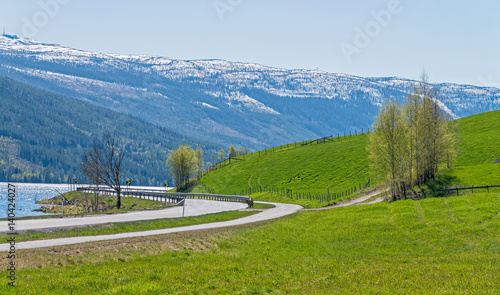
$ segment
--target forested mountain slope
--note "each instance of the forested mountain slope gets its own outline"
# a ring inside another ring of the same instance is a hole
[[[208,157],[221,147],[214,144],[199,141],[151,124],[125,114],[119,113],[84,102],[37,89],[0,76],[0,181],[49,182],[64,182],[67,177],[80,177],[79,164],[84,151],[92,141],[93,135],[99,135],[106,131],[115,132],[125,145],[124,177],[131,179],[134,185],[159,185],[169,179],[166,166],[166,161],[169,151],[176,148],[181,143],[203,148]]]

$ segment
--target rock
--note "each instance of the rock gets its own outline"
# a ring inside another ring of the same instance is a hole
[[[500,158],[493,163],[495,164],[500,164]]]

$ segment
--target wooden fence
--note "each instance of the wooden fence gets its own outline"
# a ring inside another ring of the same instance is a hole
[[[439,189],[439,191],[448,192],[456,191],[456,195],[458,196],[459,195],[459,191],[464,190],[471,190],[472,193],[474,193],[474,190],[485,189],[486,189],[488,193],[490,189],[493,188],[500,188],[500,185],[490,185],[486,186],[475,186],[459,188],[457,186],[457,188]]]
[[[359,130],[355,129],[354,132],[350,131],[348,132],[350,133],[344,132],[342,137],[342,133],[338,133],[336,137],[332,135],[316,139],[302,142],[297,142],[278,146],[248,154],[240,156],[227,159],[217,163],[206,169],[205,169],[192,178],[198,180],[210,172],[221,168],[235,162],[240,161],[251,158],[266,156],[267,155],[278,151],[290,149],[315,144],[313,143],[320,144],[324,143],[328,141],[332,141],[337,138],[348,137],[358,135],[358,131],[360,131],[359,134],[366,134],[370,133],[370,128]]]
[[[370,185],[370,180],[367,181],[369,182],[363,183],[343,191],[339,192],[330,192],[329,188],[323,190],[327,192],[323,194],[312,193],[308,192],[302,192],[290,189],[284,188],[280,188],[273,186],[260,186],[247,189],[241,192],[240,194],[247,194],[249,195],[254,193],[265,192],[278,194],[281,196],[296,200],[313,200],[321,202],[329,202],[337,200],[345,196],[347,196],[364,189],[368,188]]]

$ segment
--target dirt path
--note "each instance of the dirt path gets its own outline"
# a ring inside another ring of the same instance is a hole
[[[383,196],[379,197],[374,200],[370,202],[362,203],[377,195],[381,194],[387,190],[374,190],[372,191],[367,193],[367,194],[360,197],[348,200],[349,201],[344,202],[334,205],[326,207],[310,209],[303,209],[303,211],[311,211],[326,210],[335,208],[352,206],[357,205],[365,205],[374,204],[380,202],[381,202],[387,199],[387,197]]]

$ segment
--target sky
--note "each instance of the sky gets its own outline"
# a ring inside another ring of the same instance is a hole
[[[427,72],[430,82],[437,83],[445,82],[500,87],[500,0],[466,0],[445,1],[417,0],[353,0],[349,1],[303,0],[161,0],[0,0],[0,26],[5,26],[5,33],[94,52],[162,56],[178,59],[222,59],[231,61],[256,63],[268,66],[290,69],[307,69],[369,77],[399,77],[417,79],[423,71]]]

